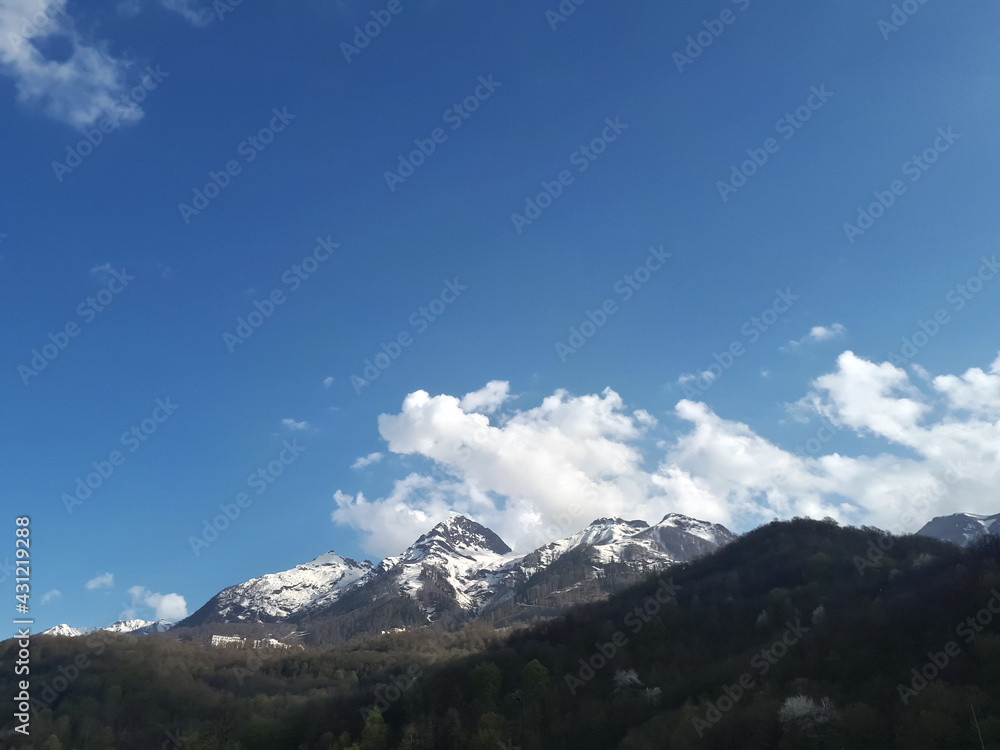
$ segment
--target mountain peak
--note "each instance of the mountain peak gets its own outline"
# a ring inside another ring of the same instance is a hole
[[[637,529],[645,528],[650,525],[644,520],[638,519],[627,521],[620,517],[601,517],[593,521],[589,526],[593,527],[597,526],[602,527],[618,525],[628,526]]]
[[[505,555],[511,552],[511,548],[493,531],[463,515],[455,515],[439,523],[428,532],[418,538],[411,548],[424,550],[436,544],[444,544],[460,554],[465,554],[485,551],[500,555]]]

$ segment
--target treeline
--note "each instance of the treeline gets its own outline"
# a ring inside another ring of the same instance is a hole
[[[159,637],[124,641],[109,635],[106,647],[32,722],[33,747],[84,750],[169,746],[170,737],[181,737],[183,750],[346,750],[489,749],[644,750],[648,748],[840,749],[897,748],[937,750],[977,747],[1000,748],[1000,619],[1000,540],[993,536],[966,551],[923,537],[890,537],[872,529],[841,528],[832,522],[798,520],[761,527],[706,558],[676,566],[608,600],[576,608],[568,616],[512,631],[498,631],[479,621],[450,633],[428,628],[327,649],[281,654],[218,650]],[[31,684],[35,695],[85,648],[76,639],[47,638],[36,640]],[[13,689],[12,670],[4,669],[0,689]],[[9,665],[13,648],[7,641],[0,656]]]

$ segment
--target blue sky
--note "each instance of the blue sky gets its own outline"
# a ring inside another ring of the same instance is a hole
[[[193,611],[224,586],[309,560],[330,549],[360,559],[395,552],[449,512],[461,511],[490,524],[516,547],[531,548],[530,528],[572,533],[602,514],[647,518],[676,510],[744,530],[776,516],[817,515],[888,525],[923,496],[905,531],[945,511],[992,512],[1000,397],[994,257],[998,185],[997,8],[972,3],[913,2],[903,25],[888,2],[782,8],[758,1],[618,5],[589,0],[562,18],[558,4],[330,3],[216,5],[190,0],[102,3],[6,0],[0,4],[0,117],[5,169],[0,185],[0,254],[6,379],[2,469],[6,514],[32,518],[32,610],[38,624],[108,625],[128,610],[145,619]],[[240,512],[204,549],[192,544],[223,503]],[[97,465],[119,463],[82,504],[64,501]],[[346,49],[367,22],[381,27],[364,48]],[[242,334],[238,321],[271,304],[274,311]],[[381,351],[379,378],[357,385]],[[888,207],[857,223],[880,194]],[[570,352],[572,329],[593,333]],[[900,354],[913,334],[924,344]]]

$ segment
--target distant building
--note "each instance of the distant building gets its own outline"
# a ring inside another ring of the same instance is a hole
[[[258,649],[289,650],[293,648],[292,644],[287,644],[273,638],[254,639],[249,641],[243,637],[237,636],[213,635],[211,638],[211,646],[221,648],[232,648],[243,649],[247,648]],[[299,650],[304,650],[303,646],[299,645],[295,648]]]
[[[381,633],[382,635],[389,634],[405,632],[406,628],[395,627],[388,630],[382,630]]]
[[[246,648],[246,639],[238,636],[213,635],[211,639],[211,645],[215,647],[226,648]]]
[[[253,641],[252,648],[257,649],[261,649],[263,648],[281,650],[291,649],[292,646],[272,638],[267,638],[265,639],[258,639]]]

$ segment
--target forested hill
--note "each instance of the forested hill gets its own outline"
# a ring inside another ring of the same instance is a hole
[[[450,634],[426,630],[387,636],[335,649],[266,656],[251,652],[215,650],[157,635],[133,640],[105,634],[99,640],[52,638],[37,640],[32,679],[36,696],[83,649],[91,663],[35,718],[36,748],[88,749],[162,747],[169,731],[183,738],[183,750],[347,749],[535,749],[756,748],[905,748],[912,750],[979,747],[974,708],[986,748],[1000,748],[1000,583],[1000,539],[988,537],[965,550],[924,536],[889,537],[873,529],[841,528],[831,522],[799,520],[760,527],[708,557],[679,565],[603,602],[573,609],[566,618],[503,633],[476,622]],[[10,670],[4,670],[0,687],[13,690]],[[1,657],[9,664],[13,646],[8,640]]]

